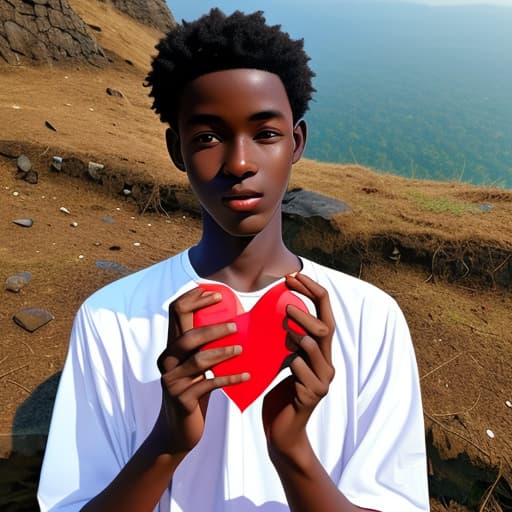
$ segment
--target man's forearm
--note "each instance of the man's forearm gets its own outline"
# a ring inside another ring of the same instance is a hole
[[[350,502],[338,489],[319,461],[308,442],[291,456],[270,452],[271,459],[278,473],[284,489],[291,512],[338,512],[377,512],[358,507]]]

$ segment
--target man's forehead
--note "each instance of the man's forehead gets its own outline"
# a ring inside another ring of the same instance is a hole
[[[226,70],[216,71],[199,76],[187,84],[182,91],[180,106],[180,110],[193,111],[197,112],[222,103],[234,106],[240,103],[242,107],[245,104],[256,112],[287,112],[290,108],[288,96],[283,83],[278,75],[262,70],[247,68],[238,68]]]
[[[184,89],[188,89],[201,87],[205,83],[210,87],[215,85],[227,87],[232,84],[243,83],[249,86],[271,87],[282,88],[284,91],[284,85],[279,75],[268,71],[252,68],[232,68],[234,69],[217,70],[202,74],[185,84]]]

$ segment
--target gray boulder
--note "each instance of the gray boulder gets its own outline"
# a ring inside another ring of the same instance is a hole
[[[156,28],[163,32],[166,32],[175,25],[175,21],[165,1],[166,0],[112,0],[113,5],[120,11],[142,23]]]

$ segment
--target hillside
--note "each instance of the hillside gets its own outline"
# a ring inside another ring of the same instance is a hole
[[[102,67],[81,63],[38,66],[0,64],[0,256],[1,280],[22,271],[32,273],[32,281],[17,294],[1,289],[0,328],[0,451],[6,459],[0,462],[0,508],[7,511],[30,510],[55,385],[66,353],[68,335],[77,306],[94,290],[130,270],[136,270],[178,252],[196,241],[200,229],[197,207],[184,178],[169,162],[163,138],[164,128],[152,111],[143,83],[159,30],[145,26],[98,0],[74,0],[69,3],[87,26],[95,26],[94,38],[111,61]],[[512,192],[466,185],[403,179],[354,165],[332,165],[305,159],[296,166],[291,186],[314,191],[345,201],[353,210],[330,219],[285,219],[286,240],[295,251],[373,282],[397,298],[411,327],[420,370],[428,442],[432,511],[487,511],[512,510],[512,410],[506,403],[512,401],[510,312],[512,308]],[[56,318],[34,333],[25,332],[11,320],[15,311],[30,307],[45,308]],[[37,185],[16,178],[16,157],[27,154],[39,176]],[[89,160],[106,166],[95,181],[86,173]],[[28,229],[15,225],[11,220],[31,217],[35,223]],[[50,169],[53,156],[64,158],[61,173]],[[107,87],[122,92],[121,96],[108,95]],[[128,186],[133,193],[125,198],[121,191]],[[58,210],[65,206],[70,215]]]

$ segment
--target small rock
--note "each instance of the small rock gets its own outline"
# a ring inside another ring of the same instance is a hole
[[[31,274],[28,272],[22,272],[7,278],[5,285],[6,290],[8,290],[17,293],[25,286],[30,282],[31,278]]]
[[[78,223],[77,222],[73,222],[69,225],[72,227],[78,227]]]
[[[282,210],[285,216],[293,216],[305,218],[316,217],[320,217],[329,221],[336,214],[342,212],[352,212],[351,208],[344,203],[336,199],[314,192],[304,190],[299,188],[295,188],[287,192],[283,198],[282,203]]]
[[[96,267],[100,269],[113,271],[118,273],[124,275],[130,274],[132,272],[128,268],[118,263],[109,261],[96,261]]]
[[[60,207],[59,211],[60,210],[63,213],[69,215],[70,213],[70,211],[68,209],[64,207]]]
[[[46,120],[45,122],[45,126],[49,129],[56,132],[57,130],[50,122]]]
[[[496,436],[495,435],[493,431],[489,429],[487,429],[486,432],[487,436],[492,439]]]
[[[108,87],[107,89],[106,87],[106,93],[111,96],[122,98],[124,98],[124,94],[120,91],[116,89]]]
[[[132,194],[132,191],[130,189],[124,188],[123,188],[122,192],[124,196],[128,196]]]
[[[19,196],[19,192],[15,191],[13,192],[13,196],[18,197]]]
[[[94,242],[93,246],[94,245],[98,247],[102,245],[101,242]]]
[[[39,328],[43,326],[55,318],[52,314],[45,310],[34,308],[30,308],[21,310],[14,314],[13,319],[15,323],[29,332],[33,332]]]
[[[136,247],[140,247],[141,245],[141,243],[139,242],[135,242],[132,244]]]
[[[85,257],[85,256],[81,254],[81,255],[78,256],[78,259],[84,259]]]
[[[512,408],[512,402],[508,400],[505,403],[505,404],[508,408]]]
[[[390,256],[389,254],[389,259],[396,262],[397,264],[400,260],[401,256],[399,249],[395,246],[392,252]]]
[[[17,159],[17,167],[20,171],[27,172],[31,170],[32,166],[30,159],[25,155],[21,154]]]
[[[51,168],[56,171],[61,171],[62,169],[62,157],[58,156],[53,156],[51,164]]]
[[[38,174],[36,171],[32,170],[31,170],[27,172],[24,178],[25,181],[31,184],[37,184],[38,182]]]
[[[25,279],[17,275],[12,276],[8,277],[5,283],[5,289],[16,293],[18,292],[27,284]]]
[[[90,177],[94,180],[98,181],[102,178],[98,172],[104,169],[104,165],[102,164],[90,161],[88,164],[88,173]]]
[[[33,220],[29,218],[19,218],[21,219],[17,219],[13,220],[13,223],[23,227],[31,227],[33,224]]]

